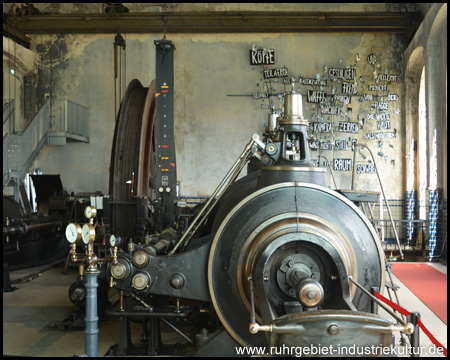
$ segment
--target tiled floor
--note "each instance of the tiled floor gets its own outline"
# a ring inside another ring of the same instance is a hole
[[[84,333],[80,331],[70,331],[44,330],[45,326],[52,321],[61,321],[70,315],[74,308],[68,298],[68,288],[76,278],[77,274],[75,270],[71,270],[67,276],[62,273],[63,265],[61,264],[44,272],[32,280],[14,285],[19,289],[13,292],[3,294],[3,355],[53,357],[80,355],[85,353],[85,346]],[[447,326],[428,309],[419,299],[394,277],[395,283],[401,287],[399,293],[401,305],[409,311],[419,311],[422,317],[422,321],[443,345],[447,347]],[[103,356],[111,346],[118,342],[119,324],[118,320],[109,318],[99,325],[99,356]],[[11,272],[11,280],[22,277],[26,274],[39,273],[39,268]],[[138,344],[142,326],[138,324],[132,327],[132,342]],[[430,342],[425,335],[421,333],[421,345],[425,347],[423,355],[429,352]],[[437,263],[430,264],[445,274],[447,274],[447,266]],[[170,342],[185,342],[181,338],[170,332]],[[379,315],[383,315],[382,309]],[[400,343],[397,338],[396,344]]]

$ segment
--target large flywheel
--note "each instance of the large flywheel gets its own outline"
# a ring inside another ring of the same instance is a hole
[[[357,288],[349,285],[349,275],[368,290],[373,287],[384,288],[384,256],[375,231],[366,218],[354,204],[340,194],[318,185],[294,182],[277,184],[263,188],[241,201],[223,221],[216,234],[211,249],[208,267],[208,279],[211,297],[215,308],[224,326],[234,339],[244,346],[263,346],[268,343],[263,333],[251,334],[249,330],[251,301],[249,278],[253,278],[257,321],[261,324],[269,324],[275,319],[286,314],[298,312],[309,303],[297,302],[299,287],[294,284],[296,278],[304,276],[302,289],[313,289],[312,294],[319,297],[317,303],[323,309],[369,312],[369,305],[364,294]]]
[[[156,161],[153,129],[154,129],[156,109],[155,81],[152,82],[149,88],[143,87],[139,81],[135,79],[130,82],[123,100],[116,123],[113,142],[110,172],[110,193],[113,198],[113,204],[112,221],[114,225],[113,231],[117,234],[122,236],[135,237],[137,233],[136,226],[137,213],[136,215],[135,197],[152,198],[154,189],[155,165]]]
[[[115,234],[130,238],[143,237],[146,230],[146,221],[148,214],[148,208],[152,210],[154,230],[159,231],[169,226],[174,228],[175,224],[176,167],[175,154],[174,129],[174,88],[173,53],[175,48],[172,42],[166,39],[155,41],[156,51],[156,80],[152,81],[149,88],[143,87],[138,80],[132,80],[128,87],[119,112],[114,135],[111,159],[110,176],[110,193],[113,198],[112,223],[112,229]],[[135,206],[139,200],[141,205]]]

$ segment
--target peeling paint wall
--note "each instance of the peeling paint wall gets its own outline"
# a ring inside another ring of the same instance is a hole
[[[33,115],[38,111],[38,104],[30,109],[26,108],[29,105],[30,99],[26,91],[32,86],[36,86],[36,82],[33,84],[27,84],[27,79],[33,77],[37,77],[40,61],[38,54],[21,46],[8,38],[3,37],[3,105],[14,99],[16,107],[14,131],[23,131],[31,120]]]
[[[367,90],[367,85],[372,83],[374,67],[367,63],[367,56],[372,52],[377,55],[378,74],[395,74],[399,79],[388,87],[389,91],[401,98],[402,92],[401,53],[404,47],[396,36],[388,34],[336,33],[278,34],[172,35],[167,37],[175,43],[175,129],[177,160],[177,175],[181,185],[181,194],[186,196],[207,195],[211,193],[242,151],[252,133],[262,134],[269,110],[261,109],[262,100],[256,100],[248,96],[228,96],[241,94],[248,95],[263,90],[262,68],[249,65],[249,51],[254,43],[260,47],[276,49],[276,68],[286,66],[291,76],[313,78],[318,74],[324,75],[324,67],[344,68],[348,66],[356,69],[357,81],[363,76],[365,84],[359,84],[357,96],[352,96],[352,122],[357,122],[357,116],[367,119],[371,102],[358,100],[363,94],[376,94]],[[108,192],[109,164],[114,125],[113,35],[33,36],[33,47],[44,52],[44,61],[48,66],[47,76],[53,103],[67,99],[89,108],[89,144],[73,143],[59,147],[46,147],[39,156],[35,165],[47,173],[60,173],[65,187],[71,191],[97,191]],[[364,136],[369,132],[376,131],[376,120],[364,122],[364,130],[355,135],[335,133],[342,139],[353,138],[370,146],[375,155],[379,152],[384,155],[375,157],[389,198],[402,197],[402,145],[404,133],[399,116],[395,111],[400,102],[389,104],[389,111],[394,110],[390,120],[392,129],[397,129],[396,139],[384,139],[380,147],[377,140],[365,140]],[[162,38],[156,35],[128,35],[126,37],[126,83],[137,77],[145,87],[155,76],[155,52],[153,41]],[[357,177],[355,188],[378,191],[374,173]],[[311,121],[314,112],[319,117],[318,107],[314,110],[311,104],[306,105],[306,91],[315,87],[299,86],[300,91],[304,96],[305,117]],[[350,188],[351,172],[335,172],[338,187]],[[352,158],[352,150],[341,151],[344,158]],[[277,90],[284,91],[283,83],[275,83]],[[336,83],[336,94],[340,94],[342,84]],[[335,125],[344,119],[334,116]],[[331,151],[321,153],[331,159]],[[357,53],[361,60],[355,64]],[[388,94],[384,92],[379,96],[383,98]],[[317,156],[318,152],[314,151],[311,156]]]

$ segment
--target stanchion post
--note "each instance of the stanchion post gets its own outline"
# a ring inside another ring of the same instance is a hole
[[[371,300],[371,313],[378,315],[378,304],[373,300]],[[372,287],[371,290],[372,295],[376,296],[375,295],[375,292],[379,292],[379,288],[377,287]]]
[[[418,357],[420,356],[419,352],[420,348],[420,329],[418,325],[418,321],[421,317],[419,312],[411,312],[410,315],[410,321],[414,326],[414,330],[413,334],[410,335],[411,353],[411,357]]]

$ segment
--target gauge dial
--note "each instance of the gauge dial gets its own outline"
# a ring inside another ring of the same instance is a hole
[[[84,213],[86,218],[91,219],[91,218],[95,218],[96,216],[97,211],[95,207],[91,206],[87,206]]]
[[[111,235],[109,239],[109,243],[111,247],[114,247],[116,243],[116,237],[113,235]]]
[[[69,243],[74,243],[80,240],[82,236],[82,230],[80,225],[76,223],[70,223],[66,228],[65,234],[67,239]]]
[[[84,224],[82,230],[82,239],[84,244],[91,244],[94,242],[95,238],[95,229],[93,225],[91,224]]]

